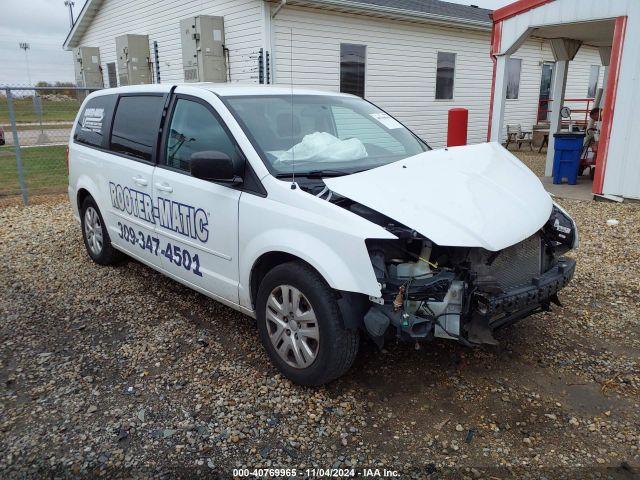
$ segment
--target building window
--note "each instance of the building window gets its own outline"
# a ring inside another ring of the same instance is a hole
[[[365,92],[365,84],[366,46],[362,45],[346,44],[340,44],[340,51],[341,56],[340,61],[340,92],[352,94],[364,98]]]
[[[587,98],[595,98],[596,93],[597,91],[600,73],[600,66],[596,65],[591,65],[590,70],[590,75],[589,80]]]
[[[450,100],[454,98],[454,85],[455,73],[456,53],[438,52],[437,59],[436,88],[436,92],[435,96],[436,100]]]
[[[522,61],[521,59],[509,58],[507,64],[507,82],[506,99],[519,99],[519,92],[521,73]]]

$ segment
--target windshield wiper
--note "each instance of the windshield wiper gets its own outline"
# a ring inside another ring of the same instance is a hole
[[[336,177],[341,176],[350,175],[354,173],[359,173],[359,171],[348,171],[325,169],[318,169],[305,172],[295,172],[295,175],[300,177],[311,178]],[[287,173],[281,173],[276,175],[276,178],[289,178],[293,176],[292,172]]]

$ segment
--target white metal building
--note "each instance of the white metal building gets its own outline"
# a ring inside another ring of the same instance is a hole
[[[461,106],[469,109],[469,143],[486,141],[491,94],[493,65],[490,55],[492,21],[488,10],[434,0],[190,0],[88,0],[63,46],[69,49],[81,46],[98,47],[105,86],[115,86],[117,59],[115,37],[125,34],[148,34],[151,69],[156,79],[158,69],[161,82],[184,82],[180,19],[201,15],[214,15],[224,17],[224,47],[228,49],[228,79],[233,82],[293,83],[294,85],[335,90],[341,89],[341,74],[349,76],[356,70],[356,90],[397,117],[435,147],[445,144],[447,113],[450,108]],[[530,37],[512,57],[520,60],[511,72],[510,99],[506,100],[503,124],[514,123],[529,127],[536,123],[544,64],[555,60],[547,39]],[[583,98],[604,80],[598,48],[583,47],[570,66],[567,97]],[[343,77],[342,89],[349,91],[349,78]],[[157,62],[153,45],[157,45]]]
[[[501,140],[504,121],[509,107],[506,93],[508,78],[507,67],[510,57],[518,54],[530,37],[547,38],[552,43],[556,62],[553,100],[551,106],[551,133],[560,131],[560,111],[569,90],[571,68],[586,45],[598,48],[607,71],[606,78],[600,140],[593,189],[593,193],[640,199],[640,142],[638,112],[640,108],[640,96],[638,89],[640,72],[640,0],[520,0],[493,13],[492,53],[495,59],[494,84],[492,94],[491,139]],[[553,138],[551,135],[546,171],[550,175],[553,160]]]

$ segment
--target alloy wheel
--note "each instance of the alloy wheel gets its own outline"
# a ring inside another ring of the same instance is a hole
[[[84,226],[87,243],[91,252],[96,256],[99,256],[103,248],[103,233],[102,226],[99,215],[93,207],[89,206],[85,211],[84,220]]]
[[[319,328],[313,307],[304,294],[295,287],[288,285],[280,285],[274,289],[268,297],[266,309],[266,319],[268,335],[277,353],[286,363],[295,368],[307,368],[313,363],[317,356],[319,347]]]

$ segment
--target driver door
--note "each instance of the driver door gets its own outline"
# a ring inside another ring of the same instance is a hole
[[[190,173],[190,156],[195,153],[213,150],[223,152],[230,156],[239,155],[235,142],[221,119],[210,104],[199,98],[178,94],[173,99],[165,135],[162,142],[160,158],[153,179],[154,202],[158,207],[158,221],[156,227],[161,247],[160,255],[163,269],[186,283],[200,288],[212,295],[238,304],[238,205],[241,192],[231,187],[192,177]]]

